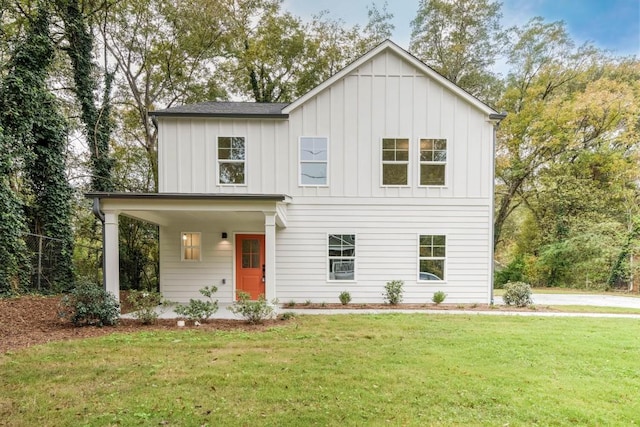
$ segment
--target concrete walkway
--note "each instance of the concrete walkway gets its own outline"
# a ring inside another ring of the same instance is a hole
[[[437,314],[491,315],[506,316],[572,317],[628,318],[635,318],[640,319],[640,314],[585,313],[548,312],[536,311],[512,311],[490,310],[483,311],[461,310],[392,309],[300,309],[289,309],[283,307],[278,310],[279,313],[290,312],[300,315],[327,315],[350,314],[380,314],[403,313],[413,313],[430,315]],[[536,306],[558,306],[567,305],[635,308],[640,309],[640,298],[633,297],[586,294],[534,294],[532,298]],[[242,317],[231,312],[228,308],[230,304],[220,303],[219,310],[211,317],[217,319],[242,319]],[[171,307],[158,307],[159,317],[165,319],[175,319],[179,317]],[[495,297],[495,305],[504,305],[501,297]],[[131,314],[124,314],[122,318],[132,318]]]

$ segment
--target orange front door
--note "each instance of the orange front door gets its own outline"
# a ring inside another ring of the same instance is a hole
[[[238,234],[236,237],[236,296],[241,292],[245,292],[249,294],[252,300],[257,300],[260,296],[265,294],[265,244],[264,235],[258,235]]]

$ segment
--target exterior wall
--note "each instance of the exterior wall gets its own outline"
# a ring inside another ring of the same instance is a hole
[[[160,192],[193,193],[286,194],[294,200],[288,207],[288,228],[277,229],[277,296],[281,302],[296,301],[337,302],[340,291],[349,290],[355,303],[381,301],[384,283],[397,279],[405,281],[405,302],[429,302],[433,292],[441,290],[448,294],[447,302],[488,302],[490,293],[493,156],[493,127],[486,115],[451,92],[388,49],[292,111],[288,120],[273,119],[159,118],[161,128],[159,146]],[[161,228],[161,290],[169,300],[184,301],[199,296],[198,289],[209,284],[219,285],[218,298],[222,301],[231,301],[233,272],[232,228],[228,229],[231,247],[222,246],[218,230],[212,231],[206,223],[185,229]],[[302,187],[298,185],[299,163],[299,136],[329,137],[329,185],[325,187]],[[247,184],[240,186],[218,186],[216,176],[216,141],[218,136],[245,136],[246,142]],[[327,237],[329,233],[356,234],[356,282],[327,282]],[[443,234],[447,236],[447,280],[443,283],[418,282],[418,234]],[[410,138],[409,184],[403,187],[381,187],[381,139],[386,138]],[[446,185],[422,188],[419,183],[419,138],[447,138]],[[205,244],[202,264],[180,262],[180,231],[201,231]],[[265,231],[263,221],[244,231]],[[227,285],[220,285],[221,278],[227,278]]]
[[[447,198],[490,198],[492,190],[492,126],[485,115],[388,50],[292,112],[288,121],[275,119],[158,118],[162,127],[159,144],[160,192],[192,193],[287,194],[298,200],[302,197],[384,197]],[[299,165],[298,146],[299,136],[323,136],[329,138],[329,187],[299,187],[298,182]],[[216,142],[218,136],[244,136],[246,140],[247,185],[217,186],[216,167]],[[382,137],[404,137],[410,139],[411,160],[409,166],[409,186],[401,188],[381,186],[381,141]],[[448,142],[446,186],[441,187],[419,187],[419,138],[446,138]]]
[[[463,206],[402,204],[390,206],[379,200],[345,200],[331,205],[321,204],[296,204],[289,207],[288,228],[279,230],[277,242],[277,295],[281,303],[307,301],[337,303],[339,293],[345,290],[350,292],[354,303],[382,302],[385,283],[392,280],[404,280],[405,303],[430,303],[433,293],[440,290],[447,293],[447,303],[470,302],[487,303],[489,287],[490,233],[489,208],[485,205],[467,205]],[[328,281],[327,234],[356,234],[356,281]],[[442,234],[447,236],[445,282],[418,281],[418,234]]]
[[[214,297],[221,302],[229,302],[233,301],[234,281],[234,233],[264,233],[264,215],[261,220],[246,220],[235,223],[221,223],[211,224],[185,221],[183,225],[160,227],[160,290],[167,300],[175,302],[187,302],[191,299],[203,298],[199,291],[202,287],[214,285],[219,289]],[[181,244],[180,240],[182,232],[200,232],[202,241],[202,256],[201,261],[181,261]],[[221,237],[223,231],[228,233],[227,240]],[[224,278],[226,283],[222,283]]]

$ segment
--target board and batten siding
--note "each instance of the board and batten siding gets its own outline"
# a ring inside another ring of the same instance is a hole
[[[159,142],[160,192],[193,193],[253,193],[285,194],[295,197],[389,197],[446,198],[490,198],[491,194],[493,128],[485,115],[389,50],[365,64],[293,111],[288,120],[270,119],[160,118],[162,129]],[[299,136],[320,136],[329,138],[329,187],[299,187]],[[218,136],[242,136],[246,138],[246,185],[222,186],[217,184],[216,169],[217,162],[216,143]],[[381,144],[384,137],[410,139],[409,185],[405,187],[381,187]],[[419,138],[446,138],[447,145],[446,185],[441,187],[419,187]]]

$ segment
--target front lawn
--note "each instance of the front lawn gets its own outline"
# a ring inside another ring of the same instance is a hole
[[[184,330],[115,334],[99,338],[47,344],[0,355],[0,425],[22,426],[125,425],[217,426],[222,425],[291,425],[629,425],[640,422],[640,403],[637,398],[639,380],[640,324],[636,319],[553,318],[469,315],[363,315],[304,316],[264,332]]]

